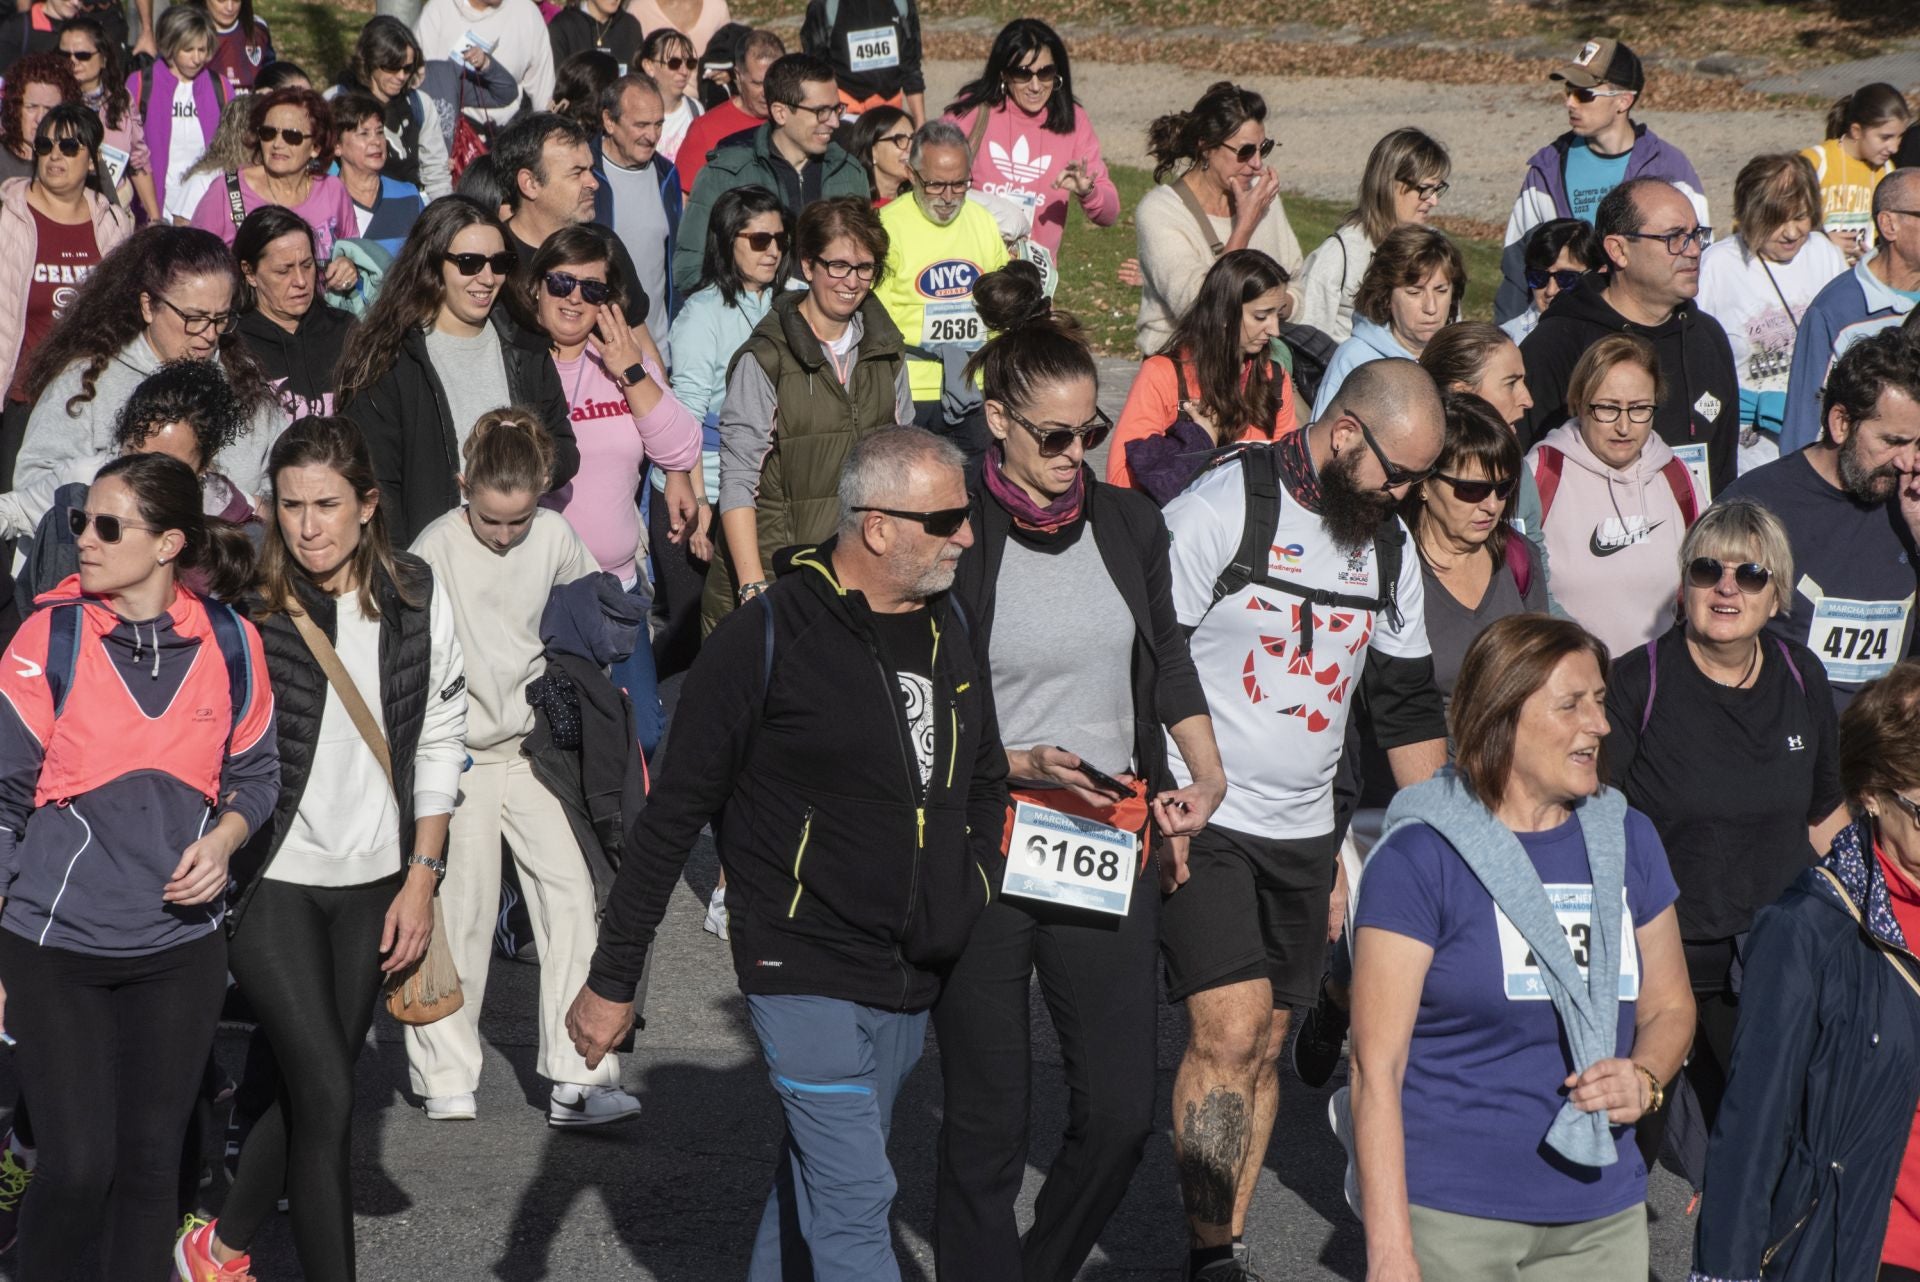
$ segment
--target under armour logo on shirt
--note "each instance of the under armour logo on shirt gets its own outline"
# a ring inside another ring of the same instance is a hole
[[[1787,747],[1790,752],[1798,752],[1804,749],[1803,737],[1798,735],[1790,735],[1787,740]]]

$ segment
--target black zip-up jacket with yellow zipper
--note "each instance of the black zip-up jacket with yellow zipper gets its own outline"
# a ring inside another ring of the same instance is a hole
[[[661,774],[645,809],[629,828],[625,854],[606,908],[587,986],[610,1001],[631,1001],[658,924],[701,827],[712,820],[727,877],[731,941],[740,988],[747,994],[824,996],[897,1011],[925,1010],[938,996],[942,973],[958,957],[992,893],[989,870],[997,868],[1006,802],[1005,763],[981,644],[945,596],[930,602],[926,620],[933,632],[934,762],[923,786],[896,675],[883,656],[863,594],[842,588],[832,567],[832,540],[803,552],[761,600],[731,613],[709,637],[685,683]]]

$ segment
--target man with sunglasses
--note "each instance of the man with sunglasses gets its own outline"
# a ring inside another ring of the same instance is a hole
[[[636,71],[623,75],[602,91],[598,108],[602,131],[588,140],[598,187],[594,197],[594,223],[609,229],[631,255],[639,283],[650,300],[647,326],[664,360],[670,365],[669,328],[679,302],[671,280],[671,260],[684,204],[674,164],[658,149],[666,115],[663,93],[651,78]]]
[[[868,435],[853,447],[839,482],[840,517],[834,538],[796,553],[793,570],[709,635],[681,694],[673,747],[649,802],[628,834],[628,854],[610,895],[591,969],[566,1021],[576,1049],[593,1065],[634,1025],[632,1001],[660,921],[702,827],[712,820],[729,883],[730,937],[739,982],[788,1128],[750,1266],[752,1278],[809,1277],[899,1282],[888,1219],[897,1183],[885,1149],[894,1101],[923,1046],[929,1011],[990,896],[984,870],[998,867],[1007,799],[1006,768],[981,640],[948,591],[973,536],[959,452],[918,428],[894,428]]]
[[[1425,625],[1421,571],[1394,508],[1427,475],[1441,450],[1446,420],[1431,378],[1414,362],[1382,359],[1356,367],[1323,417],[1303,429],[1230,455],[1166,507],[1174,603],[1204,689],[1228,783],[1224,801],[1184,853],[1189,876],[1163,907],[1161,937],[1171,999],[1187,1003],[1192,1032],[1173,1091],[1174,1144],[1190,1231],[1189,1278],[1231,1282],[1250,1276],[1236,1250],[1278,1107],[1277,1061],[1294,1007],[1315,1005],[1328,944],[1345,917],[1333,783],[1346,740],[1349,711],[1361,698],[1399,786],[1424,780],[1445,761],[1445,721]],[[1168,760],[1179,785],[1192,783],[1190,767],[1172,741]]]
[[[807,206],[821,199],[850,195],[868,197],[870,188],[864,166],[833,140],[844,113],[830,64],[809,54],[790,54],[776,61],[767,72],[765,83],[769,120],[747,136],[713,152],[694,183],[678,233],[673,272],[676,287],[685,294],[698,286],[711,207],[723,191],[746,186],[761,186],[778,196],[791,226]]]
[[[1822,427],[1822,389],[1835,360],[1854,343],[1881,330],[1902,325],[1920,295],[1920,168],[1896,169],[1875,188],[1872,209],[1878,248],[1847,271],[1828,283],[1807,307],[1797,330],[1780,441],[1782,456],[1815,443]]]
[[[910,346],[908,367],[917,425],[953,438],[970,456],[985,450],[987,434],[982,414],[976,410],[961,424],[948,425],[942,407],[947,352],[971,354],[982,346],[988,336],[973,302],[973,286],[980,277],[1005,265],[1009,258],[997,222],[984,206],[968,198],[972,167],[967,138],[951,120],[925,123],[915,134],[908,161],[913,180],[909,199],[893,199],[878,215],[890,238],[887,264],[875,294]]]
[[[850,119],[881,105],[906,110],[915,128],[926,122],[925,81],[922,66],[920,15],[916,0],[810,0],[806,7],[800,35],[803,51],[831,63]]]
[[[1843,709],[1866,683],[1884,675],[1913,649],[1916,584],[1916,535],[1920,533],[1920,351],[1902,330],[1886,330],[1855,342],[1835,364],[1825,383],[1822,438],[1807,448],[1753,470],[1730,486],[1726,496],[1748,498],[1771,510],[1787,530],[1794,568],[1792,609],[1774,615],[1767,627],[1783,638],[1806,646],[1824,663],[1837,707]]]
[[[1495,321],[1502,324],[1526,312],[1530,299],[1524,283],[1524,251],[1528,233],[1538,224],[1557,218],[1579,218],[1592,223],[1603,198],[1622,182],[1641,177],[1664,178],[1687,196],[1701,224],[1710,221],[1704,186],[1685,154],[1630,117],[1645,86],[1644,69],[1634,50],[1615,39],[1587,39],[1573,58],[1551,73],[1549,79],[1563,86],[1569,129],[1531,157],[1520,192],[1511,212],[1504,240],[1501,281],[1494,307]]]
[[[1535,402],[1520,426],[1523,448],[1574,417],[1566,399],[1572,374],[1584,351],[1601,338],[1626,331],[1644,338],[1654,347],[1668,391],[1655,413],[1654,430],[1691,472],[1700,507],[1735,478],[1740,431],[1739,382],[1729,341],[1719,322],[1697,308],[1701,255],[1713,232],[1699,221],[1694,203],[1681,188],[1658,178],[1630,178],[1605,196],[1595,216],[1594,238],[1603,261],[1602,272],[1559,294],[1521,346],[1527,386]]]

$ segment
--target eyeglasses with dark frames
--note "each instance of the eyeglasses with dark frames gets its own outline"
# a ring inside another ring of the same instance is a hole
[[[1041,458],[1054,458],[1065,454],[1077,438],[1081,441],[1085,452],[1091,453],[1103,443],[1112,430],[1114,424],[1105,412],[1096,407],[1094,419],[1077,427],[1042,426],[1031,421],[1010,405],[996,401],[1005,413],[1036,440]]]
[[[784,104],[796,113],[803,112],[811,113],[818,124],[826,124],[839,121],[846,112],[846,104],[841,101],[819,106],[798,102]]]
[[[843,260],[830,260],[816,258],[812,260],[830,279],[840,280],[846,279],[850,274],[865,282],[870,282],[874,279],[878,269],[878,263],[871,261],[860,263],[854,263]]]
[[[1920,804],[1897,791],[1889,793],[1915,824],[1920,824]]]
[[[189,313],[162,296],[152,295],[156,300],[174,312],[181,320],[186,333],[190,336],[198,337],[207,334],[210,330],[222,335],[231,334],[237,323],[237,313],[230,311],[213,314]]]
[[[963,507],[926,512],[902,510],[873,506],[861,506],[850,509],[855,512],[870,512],[919,523],[929,536],[941,538],[951,538],[968,519],[970,508]]]
[[[1437,200],[1443,198],[1451,189],[1450,183],[1446,181],[1413,184],[1409,187],[1422,200]]]
[[[1349,409],[1343,409],[1342,416],[1354,422],[1359,428],[1364,441],[1379,463],[1385,475],[1383,490],[1391,490],[1420,483],[1436,475],[1436,469],[1432,467],[1416,470],[1405,469],[1391,460],[1382,449],[1370,428],[1358,414]]]
[[[1697,247],[1702,250],[1712,244],[1713,230],[1711,226],[1701,225],[1691,229],[1678,229],[1663,233],[1627,232],[1613,233],[1629,239],[1656,241],[1662,243],[1670,255],[1676,257],[1686,252],[1689,247]]]
[[[1626,405],[1610,402],[1592,402],[1587,407],[1587,417],[1596,423],[1609,424],[1616,423],[1624,412],[1629,423],[1642,425],[1652,422],[1657,408],[1653,403],[1639,402]]]
[[[918,170],[910,168],[919,190],[929,195],[962,195],[969,189],[971,181],[970,177],[957,180],[935,182],[925,179]]]
[[[1748,562],[1735,565],[1710,557],[1696,557],[1688,564],[1686,577],[1690,586],[1700,589],[1712,589],[1719,586],[1727,572],[1731,571],[1734,582],[1740,591],[1748,595],[1756,595],[1766,590],[1773,574],[1769,568],[1754,562]]]
[[[569,299],[577,290],[583,302],[591,306],[598,306],[607,302],[611,295],[610,285],[607,281],[581,278],[564,271],[550,271],[543,275],[543,285],[548,295],[556,299]]]

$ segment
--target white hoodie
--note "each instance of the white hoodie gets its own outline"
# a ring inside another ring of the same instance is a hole
[[[1573,618],[1599,637],[1616,657],[1664,633],[1672,624],[1679,581],[1678,557],[1687,527],[1685,514],[1663,469],[1675,458],[1669,446],[1651,432],[1637,460],[1621,470],[1606,465],[1589,448],[1575,422],[1551,430],[1526,458],[1545,498],[1548,484],[1541,471],[1542,449],[1554,448],[1564,455],[1559,482],[1546,512],[1544,527],[1552,566],[1554,598]]]

